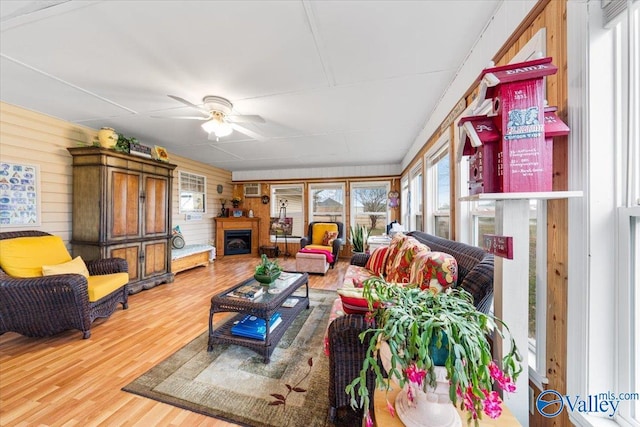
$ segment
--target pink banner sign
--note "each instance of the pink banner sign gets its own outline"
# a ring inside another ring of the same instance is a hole
[[[489,234],[485,234],[483,238],[484,240],[484,249],[488,252],[500,257],[508,259],[513,259],[513,237],[509,236],[504,236]]]

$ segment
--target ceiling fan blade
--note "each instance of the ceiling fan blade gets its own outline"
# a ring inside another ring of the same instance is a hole
[[[226,117],[230,123],[265,123],[265,119],[258,115],[230,115]]]
[[[264,141],[268,139],[264,136],[239,125],[233,123],[230,125],[234,128],[233,129],[243,134],[260,141]]]
[[[194,104],[180,97],[172,95],[166,95],[169,97],[192,108],[194,108],[208,115],[210,114],[210,112],[204,108]]]
[[[152,118],[167,119],[177,119],[192,120],[196,120],[205,121],[210,119],[210,117],[189,116],[151,116]]]

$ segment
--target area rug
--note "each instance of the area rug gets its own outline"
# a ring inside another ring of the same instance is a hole
[[[336,297],[335,291],[310,290],[310,309],[301,312],[285,334],[274,351],[269,364],[264,364],[262,356],[247,348],[234,345],[216,345],[211,353],[207,351],[208,332],[206,331],[184,347],[122,389],[123,390],[192,411],[245,426],[256,427],[284,427],[333,426],[328,420],[328,387],[329,377],[328,358],[323,352],[323,341],[332,304]]]

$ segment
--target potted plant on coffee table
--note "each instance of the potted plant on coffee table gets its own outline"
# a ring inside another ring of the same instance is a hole
[[[279,265],[276,260],[269,260],[266,254],[261,254],[261,262],[255,267],[254,278],[259,282],[265,284],[269,284],[273,282],[280,276],[282,269]]]
[[[367,370],[374,370],[377,388],[389,390],[390,386],[378,364],[380,358],[390,378],[397,382],[402,391],[397,396],[395,409],[405,425],[435,425],[426,420],[444,425],[461,425],[454,405],[458,405],[469,414],[468,421],[481,419],[483,413],[494,419],[501,414],[501,401],[497,392],[492,390],[495,383],[506,392],[515,392],[515,381],[522,370],[521,359],[514,340],[509,334],[510,350],[499,364],[493,360],[489,336],[494,332],[507,340],[508,326],[494,316],[480,312],[474,307],[472,295],[461,289],[451,289],[435,294],[411,284],[403,286],[387,283],[383,278],[371,278],[364,282],[363,296],[367,299],[375,320],[371,328],[359,335],[361,340],[367,339],[369,343],[361,372],[346,389],[353,407],[369,408],[370,397],[366,385]],[[367,411],[367,426],[372,419]],[[387,402],[389,409],[393,410],[392,402]],[[373,303],[379,304],[374,312]],[[442,406],[434,409],[433,404]]]

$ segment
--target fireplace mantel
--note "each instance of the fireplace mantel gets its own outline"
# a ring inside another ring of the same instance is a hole
[[[217,217],[214,218],[216,225],[216,245],[217,257],[221,258],[225,256],[224,233],[225,230],[252,230],[251,254],[257,256],[258,252],[260,231],[260,218],[238,217]]]

